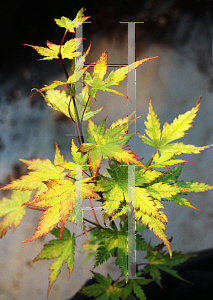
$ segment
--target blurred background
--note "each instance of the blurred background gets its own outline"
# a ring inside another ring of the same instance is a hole
[[[31,88],[40,88],[56,79],[65,80],[59,61],[36,61],[41,57],[32,49],[21,44],[45,46],[47,40],[60,45],[64,30],[56,26],[54,19],[63,16],[73,19],[81,6],[86,8],[85,15],[90,15],[92,23],[83,25],[84,44],[84,51],[92,40],[92,48],[86,63],[95,62],[105,50],[109,54],[109,64],[127,64],[128,51],[127,42],[127,25],[118,21],[144,21],[144,24],[136,24],[136,60],[159,55],[160,57],[144,64],[137,69],[136,100],[137,116],[143,116],[136,122],[136,129],[143,133],[150,98],[162,125],[166,121],[171,122],[174,118],[195,106],[202,94],[201,106],[193,126],[182,142],[200,146],[213,144],[213,0],[184,0],[104,1],[41,1],[31,2],[26,0],[12,3],[8,1],[1,4],[0,91],[0,185],[2,186],[9,182],[8,173],[17,178],[26,173],[26,169],[19,159],[30,159],[38,157],[53,159],[56,141],[64,157],[71,159],[70,151],[71,141],[75,134],[74,128],[69,120],[47,107],[42,97],[37,93],[31,98]],[[32,235],[41,216],[40,212],[28,211],[23,221],[13,235],[12,228],[0,242],[0,300],[45,299],[48,286],[48,269],[53,261],[40,261],[30,266],[30,263],[52,237],[48,235],[34,242],[23,244],[21,242]],[[169,238],[173,235],[172,249],[177,251],[192,252],[213,247],[213,192],[190,194],[187,198],[200,212],[171,203],[165,203],[165,211],[169,218],[166,233]],[[88,262],[83,269],[84,276],[79,276],[80,264],[84,256],[79,252],[80,248],[79,244],[76,253],[76,264],[68,284],[68,272],[65,265],[49,295],[50,300],[65,299],[73,295],[92,274],[88,269],[92,269],[94,262]],[[196,163],[184,166],[181,179],[204,182],[213,185],[213,150],[209,148],[200,154],[182,156]],[[107,126],[117,119],[126,116],[126,99],[104,92],[98,92],[96,101],[90,105],[95,109],[106,106],[94,119],[98,124],[107,114]],[[138,157],[148,159],[153,152],[142,144],[139,138],[133,137],[130,142],[133,151],[137,152]],[[120,274],[119,270],[113,266],[112,260],[93,271],[105,274],[110,273],[115,280]],[[145,235],[147,240],[152,240],[153,246],[161,241],[148,231]],[[126,94],[126,80],[122,85],[116,88]],[[141,261],[143,255],[138,255],[136,260]],[[86,211],[85,217],[90,218],[90,212]],[[0,196],[10,196],[7,192]],[[68,228],[76,229],[68,223]],[[104,161],[102,169],[106,168]],[[67,68],[71,67],[68,61]]]

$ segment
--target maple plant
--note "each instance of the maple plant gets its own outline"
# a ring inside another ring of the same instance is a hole
[[[29,173],[1,188],[1,190],[12,190],[10,199],[4,197],[0,202],[0,237],[2,238],[13,225],[15,230],[20,224],[28,209],[42,210],[43,214],[39,221],[34,234],[22,242],[32,242],[50,233],[55,237],[49,242],[32,262],[44,259],[56,259],[50,266],[48,296],[52,286],[59,275],[62,266],[65,261],[71,275],[75,261],[75,246],[77,242],[75,235],[66,226],[67,222],[78,223],[89,240],[84,244],[83,250],[90,252],[84,262],[94,255],[95,259],[94,268],[108,260],[111,256],[116,257],[115,263],[121,270],[121,276],[113,282],[109,273],[106,277],[93,271],[98,283],[82,289],[84,294],[100,299],[146,299],[143,289],[143,285],[153,281],[160,285],[161,276],[160,269],[176,277],[182,279],[172,267],[183,262],[191,256],[172,251],[170,241],[165,233],[166,226],[168,219],[164,212],[163,202],[168,201],[196,209],[185,197],[190,192],[202,192],[213,189],[210,185],[198,182],[178,180],[184,164],[190,162],[177,157],[181,154],[197,153],[213,145],[198,147],[175,141],[186,136],[186,131],[190,128],[200,106],[200,98],[192,109],[174,119],[171,124],[165,123],[162,128],[150,100],[149,110],[145,124],[146,135],[142,135],[138,132],[129,133],[129,128],[137,120],[128,115],[112,123],[108,129],[105,125],[106,118],[98,125],[93,122],[92,117],[101,111],[103,107],[95,111],[91,111],[91,103],[99,90],[106,91],[129,98],[112,87],[119,85],[129,72],[147,61],[158,57],[146,58],[124,67],[111,71],[107,77],[108,56],[105,51],[94,64],[85,65],[85,60],[91,48],[91,44],[85,53],[78,51],[83,38],[73,38],[65,42],[65,38],[68,33],[75,33],[75,29],[82,25],[90,16],[85,16],[83,7],[77,14],[73,21],[65,17],[55,20],[59,27],[66,28],[61,44],[57,45],[47,41],[47,47],[28,45],[34,49],[43,56],[42,60],[59,59],[63,67],[66,77],[66,81],[57,81],[36,91],[42,95],[49,106],[67,116],[75,124],[79,146],[72,139],[71,144],[72,161],[67,161],[61,153],[57,144],[53,163],[48,159],[37,158],[30,160],[19,159],[29,168]],[[127,257],[132,245],[127,241],[128,233],[128,224],[131,213],[134,213],[135,230],[134,235],[136,251],[146,251],[145,257],[147,261],[142,272],[137,272],[132,279],[128,266],[131,262],[131,257]],[[134,134],[138,134],[138,142],[151,146],[155,150],[147,162],[137,158],[136,154],[126,147],[128,142]],[[95,221],[82,219],[82,208],[79,199],[83,202],[88,198],[95,217]],[[134,171],[134,186],[135,200],[134,207],[130,206],[128,169],[130,165]],[[155,247],[145,241],[142,234],[145,229],[151,230],[163,242]],[[103,227],[99,222],[93,206],[96,201],[101,202],[103,213]],[[64,58],[72,60],[72,71],[70,76],[64,64]],[[108,167],[106,173],[100,174],[102,160],[108,160]],[[83,134],[83,122],[87,122],[87,138]],[[114,219],[119,219],[119,227],[115,225]],[[150,272],[150,280],[143,277]],[[109,226],[105,224],[109,218]],[[54,89],[59,86],[64,89]],[[167,250],[163,250],[164,244]],[[89,227],[89,223],[94,225]]]

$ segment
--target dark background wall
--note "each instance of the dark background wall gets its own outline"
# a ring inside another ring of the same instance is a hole
[[[207,49],[205,55],[202,55],[202,62],[197,65],[206,72],[209,72],[210,62],[207,57],[212,51],[211,40],[212,36],[213,0],[167,0],[163,1],[157,0],[143,0],[139,1],[135,0],[112,0],[104,1],[92,0],[88,1],[84,0],[74,1],[24,1],[4,1],[1,5],[1,16],[0,20],[1,30],[1,45],[0,50],[1,78],[4,79],[7,74],[13,73],[16,68],[22,64],[26,64],[38,57],[33,51],[21,45],[25,43],[44,46],[47,39],[55,43],[60,43],[62,33],[62,29],[55,26],[54,18],[60,18],[63,14],[71,19],[75,17],[77,11],[84,6],[86,9],[85,15],[92,15],[92,25],[85,27],[84,32],[87,37],[97,33],[110,38],[115,31],[121,31],[118,21],[145,21],[144,25],[140,28],[139,39],[143,40],[146,44],[155,41],[171,45],[183,45],[191,38],[190,34],[197,25],[202,26],[201,30],[206,40],[206,45],[201,45]]]

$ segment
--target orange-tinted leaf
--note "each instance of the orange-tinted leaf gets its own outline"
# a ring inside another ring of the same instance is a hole
[[[121,81],[125,79],[127,74],[131,71],[135,69],[139,66],[145,62],[146,62],[153,59],[160,57],[158,56],[154,56],[156,57],[151,57],[142,59],[138,61],[134,62],[128,66],[125,66],[120,68],[116,70],[111,72],[107,78],[106,81],[112,85],[119,85]]]
[[[45,235],[51,231],[54,227],[54,226],[58,224],[61,218],[63,218],[62,223],[63,227],[69,215],[75,204],[75,184],[67,180],[49,180],[45,182],[49,190],[38,197],[27,203],[28,205],[36,207],[41,207],[48,208],[44,213],[40,219],[37,227],[35,232],[32,237],[24,241],[23,243],[35,240]]]
[[[57,143],[56,142],[56,146],[55,157],[54,162],[56,162],[56,165],[52,164],[52,162],[48,159],[43,159],[39,158],[30,160],[26,160],[20,159],[25,165],[27,165],[28,169],[32,171],[27,174],[29,175],[24,175],[19,179],[15,180],[7,185],[1,188],[1,190],[33,190],[38,189],[43,191],[46,190],[45,184],[42,182],[51,179],[62,179],[66,176],[67,172],[63,172],[64,170],[65,169],[57,165],[67,161],[60,153]]]
[[[104,77],[107,71],[108,61],[108,57],[107,52],[103,52],[99,60],[97,60],[96,65],[94,67],[94,71],[93,76],[98,76],[98,78],[102,80]]]
[[[93,97],[95,98],[95,96],[98,90],[101,90],[111,92],[127,98],[127,96],[117,91],[110,88],[108,87],[120,85],[120,82],[125,79],[127,74],[134,69],[135,69],[139,66],[145,62],[158,57],[159,56],[154,56],[156,57],[151,57],[143,59],[139,61],[137,61],[128,66],[122,67],[116,70],[111,72],[105,80],[104,81],[102,77],[106,69],[105,70],[103,66],[103,73],[101,73],[101,76],[96,76],[97,72],[96,73],[94,69],[93,78],[88,72],[86,75],[84,81],[86,83],[93,88],[90,89],[90,90],[89,94]],[[100,58],[104,61],[105,59],[106,61],[106,54],[101,54],[104,56]]]
[[[87,133],[92,135],[87,139],[90,143],[84,143],[80,146],[78,151],[83,152],[88,152],[88,158],[93,177],[96,176],[99,169],[100,169],[102,160],[105,159],[115,159],[120,162],[129,163],[142,166],[144,167],[142,163],[137,159],[135,154],[131,150],[123,149],[128,146],[126,144],[133,134],[124,135],[127,130],[128,126],[133,122],[131,121],[128,125],[128,118],[124,118],[125,122],[121,120],[118,121],[117,126],[113,123],[109,129],[108,128],[104,134],[105,128],[105,118],[98,127],[95,123],[90,119],[88,125]]]
[[[140,218],[141,216],[143,224],[148,226],[150,230],[153,230],[154,234],[160,238],[163,242],[169,252],[171,258],[172,256],[172,252],[169,240],[165,233],[165,225],[162,221],[157,218],[154,217],[147,214],[142,214],[142,212],[140,211],[136,211],[136,220],[138,221]]]
[[[73,212],[75,208],[76,194],[76,183],[71,182],[70,180],[58,179],[50,179],[44,182],[49,190],[39,195],[30,201],[24,204],[34,207],[41,208],[47,208],[40,219],[35,232],[32,237],[27,239],[23,243],[38,239],[48,233],[61,221],[61,230],[60,237],[63,233],[64,226],[71,212]],[[90,178],[82,179],[82,198],[101,198],[95,192],[93,187],[91,185],[84,183],[90,180]]]

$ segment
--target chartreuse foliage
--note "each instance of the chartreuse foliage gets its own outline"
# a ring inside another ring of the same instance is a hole
[[[34,49],[42,56],[41,60],[59,59],[65,72],[66,81],[57,81],[36,91],[42,95],[49,106],[63,114],[74,122],[77,130],[79,146],[72,139],[71,148],[72,161],[67,161],[61,154],[57,144],[53,164],[48,158],[44,159],[20,160],[29,168],[29,173],[1,188],[1,190],[12,190],[11,199],[3,198],[0,203],[0,238],[14,225],[14,230],[19,226],[27,209],[34,209],[43,211],[34,234],[22,243],[33,241],[50,233],[56,237],[45,246],[41,252],[32,262],[42,259],[55,259],[50,268],[48,295],[53,284],[60,273],[60,269],[66,261],[70,275],[74,267],[76,237],[65,225],[70,221],[75,222],[79,208],[78,199],[89,199],[92,208],[92,200],[102,202],[104,228],[100,224],[93,210],[97,225],[88,229],[84,222],[91,222],[84,218],[81,226],[88,238],[88,231],[91,237],[83,246],[83,251],[89,251],[88,257],[83,262],[94,256],[95,260],[94,268],[108,260],[112,256],[116,258],[115,263],[120,269],[126,279],[113,282],[109,273],[106,277],[92,271],[99,283],[83,289],[85,293],[98,299],[146,299],[142,286],[153,280],[160,284],[161,276],[160,269],[180,279],[182,278],[171,268],[190,257],[181,253],[172,252],[170,241],[165,233],[166,226],[168,219],[164,212],[164,201],[170,201],[196,209],[185,197],[189,192],[202,192],[213,189],[210,185],[204,183],[189,181],[185,182],[178,180],[184,164],[189,161],[177,157],[181,154],[199,153],[212,145],[199,147],[175,141],[183,138],[190,127],[200,107],[200,99],[192,109],[174,119],[171,124],[165,123],[162,128],[150,100],[149,111],[145,125],[146,135],[141,135],[138,131],[139,141],[154,148],[153,154],[147,162],[142,163],[142,159],[138,159],[135,153],[126,147],[133,134],[128,134],[128,128],[137,120],[129,116],[119,119],[106,129],[106,118],[98,125],[91,118],[103,108],[91,112],[91,100],[96,97],[98,90],[106,91],[129,98],[112,87],[119,85],[125,78],[128,72],[136,68],[145,62],[157,57],[146,58],[136,62],[127,67],[122,67],[112,71],[107,76],[108,56],[105,51],[96,62],[88,66],[83,65],[90,50],[91,44],[85,53],[78,52],[82,38],[72,38],[64,43],[65,36],[69,32],[74,33],[76,28],[89,18],[84,16],[82,8],[73,21],[65,17],[55,20],[58,26],[66,29],[60,46],[47,41],[47,48],[43,47],[28,45]],[[142,272],[136,274],[137,280],[128,279],[127,257],[128,245],[127,239],[128,233],[128,170],[127,165],[135,165],[135,217],[137,225],[135,232],[136,251],[145,251],[148,262]],[[153,247],[143,239],[143,230],[148,228],[164,243],[159,247]],[[64,58],[72,60],[71,76],[67,73],[63,60]],[[109,161],[109,166],[105,174],[99,173],[103,159]],[[86,141],[83,135],[82,126],[83,121],[88,121]],[[153,279],[144,279],[138,277],[149,272]],[[115,224],[114,220],[120,218],[119,229]],[[64,86],[64,91],[56,90],[56,86]],[[164,244],[169,252],[161,251]],[[105,225],[108,218],[110,222],[109,226]],[[89,73],[89,67],[94,70]]]

